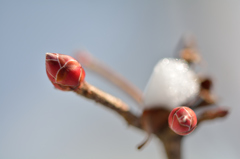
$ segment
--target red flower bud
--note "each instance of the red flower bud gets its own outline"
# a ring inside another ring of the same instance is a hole
[[[196,127],[197,123],[197,119],[196,115],[193,110],[188,107],[178,107],[174,109],[173,109],[169,115],[168,119],[169,127],[176,133],[180,135],[186,135],[191,133]]]
[[[61,54],[53,53],[46,53],[46,71],[49,79],[57,89],[64,90],[70,90],[75,88],[79,86],[84,79],[85,75],[85,71],[84,70],[81,66],[75,59],[70,56]]]

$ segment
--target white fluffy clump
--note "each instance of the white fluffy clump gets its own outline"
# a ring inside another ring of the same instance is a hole
[[[196,74],[192,71],[184,60],[170,58],[166,58],[159,61],[155,67],[146,87],[144,93],[144,109],[155,107],[165,107],[168,109],[172,109],[181,105],[193,99],[198,94],[199,90],[199,85]]]

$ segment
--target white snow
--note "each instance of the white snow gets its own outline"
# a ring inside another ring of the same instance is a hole
[[[170,110],[183,104],[193,99],[198,94],[199,88],[199,84],[195,72],[189,68],[188,64],[184,60],[171,58],[165,58],[160,60],[155,67],[146,87],[144,93],[144,101],[143,108],[146,109],[156,107],[164,107]]]

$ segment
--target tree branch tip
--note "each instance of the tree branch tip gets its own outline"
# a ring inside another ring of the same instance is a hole
[[[147,134],[147,137],[142,143],[137,146],[137,149],[140,150],[141,149],[147,144],[151,137],[151,134]]]
[[[199,115],[198,120],[199,121],[198,124],[199,124],[203,121],[208,120],[212,120],[217,118],[221,118],[227,116],[229,113],[229,109],[223,108],[214,108],[216,109],[207,110],[203,112],[203,113]]]

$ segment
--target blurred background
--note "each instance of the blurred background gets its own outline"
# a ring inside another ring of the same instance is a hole
[[[199,50],[206,64],[203,68],[202,72],[213,77],[215,81],[214,93],[219,97],[219,105],[230,107],[230,115],[225,118],[203,123],[190,135],[183,141],[183,159],[240,159],[240,137],[239,114],[240,75],[239,71],[240,65],[240,44],[240,1],[234,0],[223,1],[215,0],[208,1],[172,0],[165,1],[161,0],[71,0],[32,1],[28,0],[0,0],[0,65],[1,69],[0,88],[0,159],[104,159],[108,158],[119,159],[153,159],[166,158],[163,146],[156,140],[152,140],[143,150],[139,151],[135,148],[143,139],[145,134],[133,128],[127,126],[125,122],[114,113],[93,102],[78,96],[71,92],[62,92],[53,88],[45,73],[45,52],[54,52],[72,55],[76,49],[86,49],[99,59],[124,76],[143,91],[153,68],[157,61],[165,57],[173,57],[177,45],[182,35],[189,31],[195,34]],[[129,104],[136,114],[140,112],[135,102],[120,90],[92,72],[86,70],[86,80],[99,88],[120,98]]]

